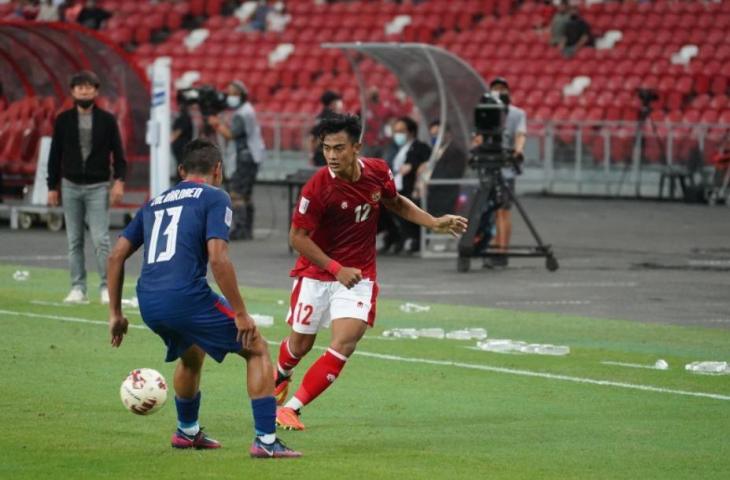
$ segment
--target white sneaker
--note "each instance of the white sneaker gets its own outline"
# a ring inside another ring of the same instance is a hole
[[[88,299],[86,295],[81,288],[77,287],[73,287],[67,296],[64,300],[64,303],[85,304],[89,303]]]
[[[110,300],[108,288],[104,287],[100,290],[100,300],[101,304],[106,305],[110,304]]]

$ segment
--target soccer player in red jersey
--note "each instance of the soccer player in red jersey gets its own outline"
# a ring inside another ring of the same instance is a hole
[[[320,138],[327,165],[316,172],[304,187],[293,215],[290,236],[291,245],[301,254],[290,274],[295,278],[287,320],[293,331],[280,345],[276,377],[276,394],[278,403],[282,404],[286,398],[293,369],[311,349],[320,330],[331,325],[332,333],[329,348],[306,372],[299,388],[288,402],[277,410],[277,424],[286,429],[303,430],[304,426],[299,417],[302,407],[308,404],[330,386],[338,376],[369,326],[374,324],[377,298],[375,237],[381,205],[407,220],[435,231],[456,235],[466,231],[467,219],[450,214],[435,218],[398,193],[389,166],[381,159],[359,157],[361,125],[358,117],[338,114],[322,120],[315,133]]]

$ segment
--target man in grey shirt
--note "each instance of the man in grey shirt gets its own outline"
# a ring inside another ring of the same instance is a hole
[[[514,157],[519,159],[523,158],[527,132],[525,111],[513,105],[511,101],[508,82],[503,77],[497,77],[490,82],[490,89],[493,95],[501,99],[508,107],[508,111],[505,121],[505,127],[503,135],[503,147],[513,152]],[[495,215],[496,235],[493,246],[501,251],[508,251],[512,229],[511,210],[512,203],[509,196],[502,194],[500,200],[500,206]],[[514,167],[504,167],[502,171],[502,175],[510,189],[514,192],[516,173]],[[503,256],[490,258],[490,262],[485,263],[485,267],[496,266],[507,266],[509,257]]]
[[[229,192],[232,201],[234,213],[234,224],[230,233],[230,240],[245,240],[253,238],[254,205],[252,197],[253,186],[255,182],[259,167],[266,157],[266,151],[255,110],[248,98],[248,90],[241,81],[235,80],[227,88],[227,103],[229,108],[233,110],[230,120],[230,125],[226,125],[216,116],[209,117],[208,122],[226,141],[224,161],[225,176],[229,181]]]

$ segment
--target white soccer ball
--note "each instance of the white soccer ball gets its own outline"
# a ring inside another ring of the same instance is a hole
[[[156,370],[147,368],[132,370],[123,382],[120,389],[121,400],[126,408],[133,413],[140,415],[148,415],[153,413],[160,409],[166,401],[168,388],[166,381],[162,375]]]

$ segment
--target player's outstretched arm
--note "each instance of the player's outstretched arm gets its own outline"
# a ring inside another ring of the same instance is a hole
[[[330,257],[310,238],[308,230],[292,226],[290,233],[290,244],[296,251],[321,268],[330,272],[338,281],[349,289],[355,286],[362,278],[362,273],[360,269],[356,268],[345,267],[341,265],[335,260]]]
[[[249,316],[243,299],[240,293],[234,268],[228,255],[228,245],[226,241],[216,238],[212,238],[207,241],[207,248],[210,267],[216,282],[225,297],[231,305],[235,314],[235,323],[238,330],[237,341],[241,342],[243,349],[250,349],[252,341],[256,335],[256,327],[253,319]]]
[[[410,199],[399,194],[392,198],[383,198],[382,203],[392,212],[411,222],[425,227],[440,233],[449,233],[456,236],[465,232],[467,228],[468,222],[467,218],[455,215],[444,215],[440,217],[434,217],[414,204]]]
[[[111,338],[111,343],[113,347],[119,347],[128,328],[128,320],[124,317],[121,307],[121,301],[124,279],[124,266],[126,259],[134,253],[137,248],[126,238],[122,236],[118,240],[108,258],[107,272],[109,297],[109,308],[110,312],[109,321],[109,326]]]

